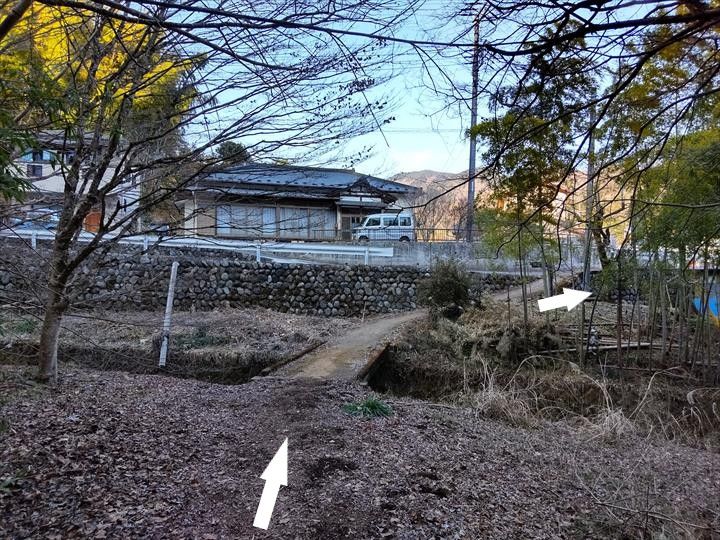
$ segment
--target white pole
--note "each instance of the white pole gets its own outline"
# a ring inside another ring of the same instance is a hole
[[[256,246],[256,262],[261,262],[261,247],[259,243],[257,243]]]
[[[37,232],[35,231],[33,231],[31,235],[31,245],[32,249],[36,249],[37,245]]]
[[[148,250],[149,242],[149,240],[147,234],[145,234],[143,238],[143,250],[146,251]]]
[[[165,367],[166,363],[169,342],[171,321],[172,312],[174,297],[174,292],[177,276],[177,272],[179,264],[177,261],[174,261],[171,268],[171,275],[168,290],[162,334],[162,340],[158,367]]]
[[[369,247],[366,246],[365,248],[364,257],[364,263],[365,265],[369,265]]]

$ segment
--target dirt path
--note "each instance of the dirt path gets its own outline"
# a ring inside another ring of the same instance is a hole
[[[427,316],[427,310],[417,310],[397,315],[389,315],[375,319],[352,328],[326,345],[277,370],[273,375],[294,378],[302,377],[352,380],[385,348],[399,328],[406,324]],[[543,287],[543,279],[537,279],[526,284],[528,295],[541,291]],[[517,286],[510,289],[509,293],[511,302],[522,298],[522,287]],[[501,291],[489,295],[495,302],[507,301],[509,291]]]
[[[303,377],[354,380],[369,361],[383,349],[399,328],[408,323],[421,319],[427,315],[427,310],[417,310],[411,312],[380,317],[352,328],[326,345],[281,368],[273,374],[277,376],[294,378]],[[518,286],[506,291],[497,292],[490,295],[492,299],[499,302],[506,301],[509,295],[512,302],[522,297],[522,288]],[[544,280],[538,279],[527,283],[528,295],[542,290]]]
[[[507,301],[509,293],[511,301],[517,300],[522,298],[522,286],[517,286],[510,288],[509,292],[506,290],[493,293],[489,295],[491,299],[498,302]],[[526,286],[528,297],[532,294],[543,290],[543,279],[539,278],[527,283]]]
[[[380,317],[365,323],[361,323],[355,328],[340,336],[325,346],[278,370],[274,375],[288,377],[326,378],[352,380],[365,366],[371,357],[385,347],[399,328],[407,323],[421,319],[427,315],[427,310],[417,310],[410,312]]]

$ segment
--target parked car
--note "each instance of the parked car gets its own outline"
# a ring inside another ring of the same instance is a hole
[[[59,223],[59,211],[51,208],[36,208],[26,212],[24,217],[17,217],[11,218],[9,223],[12,228],[32,230],[55,230]]]
[[[361,242],[374,241],[395,241],[408,242],[416,240],[414,225],[414,220],[412,215],[403,213],[397,214],[383,213],[385,214],[373,214],[366,217],[360,226],[356,227],[353,231],[353,239]]]

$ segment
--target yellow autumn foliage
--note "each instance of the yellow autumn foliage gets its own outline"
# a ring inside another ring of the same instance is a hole
[[[142,25],[99,16],[91,12],[72,8],[47,6],[35,3],[13,29],[0,54],[0,75],[5,79],[28,77],[30,69],[40,70],[44,79],[52,82],[51,86],[56,97],[68,101],[60,113],[64,121],[71,121],[79,101],[91,107],[98,107],[103,102],[104,114],[112,113],[124,98],[129,98],[134,109],[152,107],[159,101],[158,97],[174,86],[187,70],[192,69],[192,60],[185,58],[175,58],[163,53],[161,44],[164,37],[162,31]]]

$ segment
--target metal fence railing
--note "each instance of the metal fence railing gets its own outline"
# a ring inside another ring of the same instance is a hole
[[[401,241],[434,242],[456,242],[465,240],[465,232],[454,229],[399,227],[389,227],[357,228],[351,230],[327,229],[313,229],[308,231],[306,237],[304,231],[301,239],[306,239],[311,241],[340,242],[397,242]]]
[[[390,258],[394,256],[394,247],[374,246],[370,244],[325,244],[313,242],[286,242],[231,240],[208,237],[159,237],[155,235],[136,235],[118,238],[107,235],[104,239],[122,244],[140,245],[146,250],[152,246],[167,247],[184,247],[216,250],[248,252],[255,255],[257,262],[263,257],[292,256],[307,254],[314,255],[347,256],[362,258],[365,264],[369,264],[370,257]],[[5,228],[0,231],[0,236],[11,238],[20,238],[29,242],[34,250],[37,246],[39,240],[54,240],[55,232],[42,229],[19,229]],[[84,243],[92,240],[96,234],[83,231],[78,236],[78,241]]]

